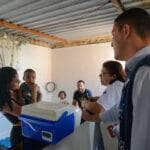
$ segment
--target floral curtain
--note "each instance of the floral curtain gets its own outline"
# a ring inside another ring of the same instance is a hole
[[[0,35],[0,67],[9,66],[13,67],[17,69],[18,69],[18,67],[21,57],[21,44],[24,43],[20,40],[17,40],[15,36],[10,36],[6,34],[2,34],[4,35]]]

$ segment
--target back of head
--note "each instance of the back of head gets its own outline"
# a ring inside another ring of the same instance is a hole
[[[9,107],[11,103],[10,100],[11,102],[10,89],[10,84],[12,80],[17,74],[17,72],[14,68],[10,67],[2,67],[0,70],[0,108],[2,108],[6,102],[7,104],[8,102]]]
[[[118,25],[119,26],[123,26],[121,25],[127,24],[131,26],[132,26],[135,31],[137,35],[143,39],[143,38],[150,37],[150,16],[144,9],[138,8],[132,8],[128,10],[127,10],[121,14],[115,19],[114,23]]]
[[[111,60],[109,61],[107,61],[103,63],[103,67],[107,69],[106,70],[112,75],[115,75],[115,80],[113,82],[117,80],[124,82],[125,80],[125,73],[122,66],[120,62]]]

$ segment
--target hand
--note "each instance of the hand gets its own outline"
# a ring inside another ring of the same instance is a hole
[[[87,121],[96,122],[100,122],[100,120],[99,113],[93,114],[94,115],[89,114],[86,110],[83,110],[82,113],[82,118]]]

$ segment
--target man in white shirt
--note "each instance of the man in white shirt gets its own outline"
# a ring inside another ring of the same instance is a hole
[[[120,131],[125,130],[125,126],[129,129],[127,134],[122,135],[122,132],[120,136],[128,140],[120,141],[124,144],[121,144],[120,149],[127,150],[150,150],[150,128],[149,130],[150,122],[150,112],[149,114],[150,106],[150,92],[149,88],[150,84],[150,66],[144,66],[139,67],[135,74],[133,84],[131,96],[127,92],[125,97],[130,97],[132,101],[128,101],[131,105],[127,104],[126,102],[128,99],[123,101],[125,102],[118,106],[114,107],[110,110],[107,111],[100,115],[89,115],[87,112],[83,113],[83,118],[86,120],[97,121],[101,119],[103,121],[118,121],[120,117],[121,117],[120,122],[122,125],[122,121],[124,126],[120,126]],[[128,79],[131,72],[134,70],[135,66],[146,56],[150,55],[150,16],[145,10],[138,8],[133,8],[124,12],[115,19],[113,28],[112,32],[113,38],[112,45],[114,49],[115,57],[116,59],[121,60],[127,61],[126,65],[127,75]],[[128,124],[128,120],[124,117],[120,116],[120,109],[122,113],[123,112],[127,112],[125,116],[131,120],[128,126],[126,126]],[[131,109],[127,111],[126,107],[129,108]],[[127,79],[126,84],[129,84]],[[129,140],[129,143],[125,142]],[[127,91],[127,88],[124,89]],[[119,106],[122,105],[124,107]],[[124,99],[124,97],[121,98]]]

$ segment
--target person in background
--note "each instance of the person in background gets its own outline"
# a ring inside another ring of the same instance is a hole
[[[63,104],[69,104],[67,100],[66,99],[67,96],[65,91],[60,91],[58,94],[59,101]]]
[[[19,119],[18,121],[18,117],[21,113],[21,107],[19,102],[20,100],[16,99],[19,97],[17,96],[16,95],[16,91],[20,90],[19,89],[19,82],[20,82],[17,71],[14,68],[10,67],[2,67],[0,70],[0,111],[2,111],[3,115],[11,122],[13,126],[11,130],[10,137],[11,144],[12,148],[12,150],[20,150],[22,149],[21,144],[22,140],[21,125]]]
[[[99,105],[99,109],[100,109],[99,113],[106,111],[113,107],[115,105],[119,103],[121,98],[122,90],[124,84],[125,78],[125,73],[122,66],[119,62],[110,60],[103,63],[102,69],[100,75],[99,74],[100,80],[102,85],[106,86],[106,89],[100,97],[97,102],[93,103],[94,102],[88,102],[86,105],[86,109],[94,113],[97,107],[96,105]],[[94,139],[95,137],[94,144],[94,150],[103,150],[104,148],[102,140],[102,135],[99,133],[101,133],[100,124],[98,123],[95,124],[95,128]],[[112,126],[115,126],[113,123]],[[112,132],[111,135],[112,137]]]
[[[24,74],[23,79],[25,82],[20,85],[20,97],[22,98],[23,104],[21,105],[25,105],[41,101],[41,97],[42,95],[40,91],[40,87],[35,83],[36,77],[36,72],[32,69],[29,69],[25,70]]]
[[[150,136],[150,132],[149,128],[150,124],[150,114],[149,112],[150,108],[150,104],[149,100],[150,94],[149,88],[150,82],[150,14],[143,9],[139,8],[132,8],[125,11],[116,18],[114,22],[112,33],[113,36],[112,45],[114,49],[115,57],[116,59],[121,60],[127,61],[125,69],[127,74],[127,79],[124,86],[122,93],[121,101],[118,107],[117,105],[109,110],[99,115],[96,114],[92,116],[92,115],[85,114],[84,119],[95,121],[108,121],[108,120],[113,122],[118,121],[120,122],[119,149],[128,150],[150,150],[150,141],[149,143]]]
[[[22,99],[23,103],[22,105],[26,105],[34,103],[41,101],[41,98],[42,94],[41,94],[39,86],[35,83],[36,77],[36,72],[32,69],[29,69],[25,70],[23,78],[25,82],[20,85],[20,95]],[[45,144],[44,143],[33,140],[26,137],[23,137],[23,149],[26,150],[31,150],[35,149],[36,150],[41,150],[47,145]]]
[[[106,89],[100,97],[97,102],[101,105],[104,111],[106,111],[110,109],[112,107],[120,102],[121,94],[122,94],[122,90],[125,80],[126,76],[122,66],[118,61],[113,61],[112,60],[104,62],[102,68],[101,72],[99,76],[100,78],[101,84],[107,87]]]
[[[77,90],[74,92],[72,105],[77,106],[82,110],[83,110],[83,105],[84,101],[86,101],[88,97],[91,97],[92,96],[92,92],[88,89],[85,88],[85,82],[83,80],[79,80],[77,83]],[[83,121],[85,120],[81,118],[81,123],[85,122]]]
[[[77,89],[74,93],[73,98],[73,102],[71,103],[75,106],[77,106],[77,105],[82,109],[83,109],[82,106],[82,101],[87,99],[87,98],[92,96],[92,94],[90,90],[85,88],[85,82],[83,80],[79,80],[77,83]]]

